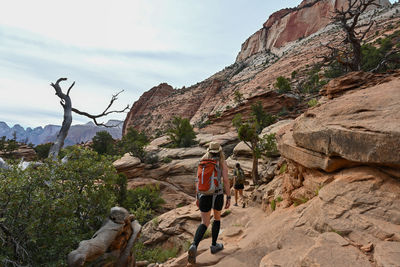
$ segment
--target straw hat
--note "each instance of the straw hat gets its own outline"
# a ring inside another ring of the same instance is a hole
[[[207,151],[211,153],[219,153],[222,149],[219,143],[217,142],[210,142]]]

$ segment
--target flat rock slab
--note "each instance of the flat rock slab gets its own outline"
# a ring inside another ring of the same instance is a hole
[[[372,164],[378,164],[392,166],[400,166],[400,79],[399,77],[391,81],[362,90],[352,91],[342,96],[332,100],[320,106],[309,110],[305,113],[295,120],[293,127],[293,137],[297,146],[304,148],[308,150],[321,153],[327,156],[333,156],[343,158],[353,162]]]
[[[222,260],[224,258],[233,254],[238,250],[239,250],[239,247],[235,246],[233,247],[229,247],[225,248],[221,251],[215,254],[211,254],[210,250],[207,250],[203,253],[199,255],[198,256],[196,260],[196,265],[194,266],[212,266],[216,264]]]
[[[386,266],[399,266],[400,264],[400,242],[381,242],[376,245],[374,255],[374,259],[376,262],[377,266],[381,267]]]

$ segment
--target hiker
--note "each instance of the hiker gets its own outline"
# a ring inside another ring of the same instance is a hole
[[[221,212],[224,202],[224,189],[227,196],[226,199],[225,209],[228,209],[230,205],[230,185],[228,175],[228,169],[224,154],[219,143],[215,142],[210,142],[207,152],[202,158],[198,167],[196,182],[196,204],[199,208],[201,212],[201,223],[198,227],[194,237],[194,240],[188,251],[188,261],[193,264],[196,262],[197,249],[200,242],[210,223],[211,209],[213,209],[214,220],[212,226],[212,243],[210,247],[211,254],[214,254],[223,249],[223,243],[216,243],[220,229]]]
[[[234,179],[233,181],[235,193],[235,202],[234,206],[238,206],[238,192],[240,196],[243,203],[242,208],[245,208],[245,203],[243,195],[244,183],[245,179],[244,172],[240,165],[240,163],[236,163],[235,169],[234,172]]]

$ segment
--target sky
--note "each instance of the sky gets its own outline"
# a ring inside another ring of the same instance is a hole
[[[99,0],[70,0],[66,1],[52,0],[0,0],[0,120],[10,125],[19,124],[25,127],[35,127],[50,124],[61,125],[64,112],[50,83],[63,76],[69,79],[60,85],[66,91],[72,82],[77,82],[70,93],[73,107],[94,114],[101,113],[108,104],[112,95],[124,89],[115,105],[115,109],[121,109],[128,104],[132,105],[144,92],[161,83],[166,82],[175,88],[186,87],[201,81],[234,62],[242,43],[252,34],[260,29],[271,13],[286,7],[296,7],[302,0],[283,0],[277,1],[255,0],[118,0],[111,1]],[[73,124],[86,123],[89,119],[73,113]],[[126,114],[115,114],[104,119],[125,119]]]

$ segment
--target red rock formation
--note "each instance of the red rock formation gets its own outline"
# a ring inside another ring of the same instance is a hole
[[[267,21],[263,24],[263,28],[255,33],[242,44],[242,48],[237,57],[236,61],[242,61],[251,56],[259,52],[281,47],[288,43],[310,35],[316,32],[329,24],[331,15],[335,8],[339,8],[344,6],[349,2],[346,0],[322,0],[318,1],[314,0],[304,0],[297,8],[289,9],[283,9],[272,14]],[[381,5],[385,6],[390,5],[389,0],[377,0]]]
[[[145,112],[149,109],[147,108],[155,106],[159,103],[173,94],[174,90],[171,86],[165,83],[161,83],[161,84],[153,88],[146,92],[140,97],[138,101],[135,102],[127,116],[123,126],[123,135],[126,134],[128,128],[132,126],[137,127],[140,123],[137,119],[141,116],[146,116]]]

